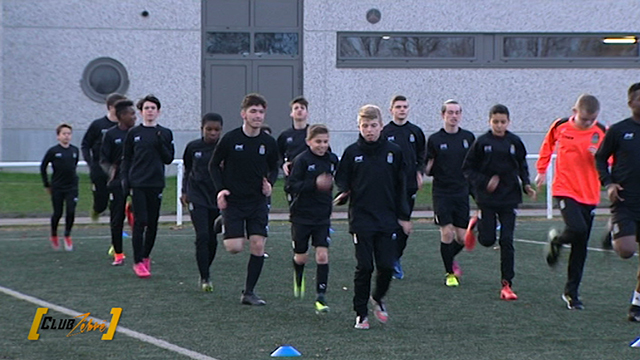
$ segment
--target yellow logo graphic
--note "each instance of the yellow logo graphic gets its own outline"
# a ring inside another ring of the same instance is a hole
[[[40,336],[37,330],[60,330],[65,329],[71,331],[65,336],[68,337],[97,330],[103,333],[101,340],[113,340],[118,323],[122,312],[122,308],[111,308],[112,317],[108,325],[105,321],[99,322],[94,319],[90,318],[90,313],[85,313],[69,319],[55,319],[50,316],[45,316],[48,312],[49,308],[38,308],[35,315],[27,340],[38,340]]]

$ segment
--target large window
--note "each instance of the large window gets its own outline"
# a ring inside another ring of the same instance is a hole
[[[564,67],[625,68],[638,67],[640,63],[640,53],[636,35],[626,35],[627,43],[606,44],[604,39],[623,38],[618,34],[511,34],[501,33],[491,34],[469,33],[337,33],[337,67],[436,67],[440,68],[455,67],[516,67],[520,68],[533,67]]]

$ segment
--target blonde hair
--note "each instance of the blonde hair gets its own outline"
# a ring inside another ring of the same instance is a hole
[[[359,109],[358,118],[358,123],[360,123],[362,119],[363,120],[374,120],[376,119],[382,123],[382,116],[380,108],[377,106],[372,104],[368,104],[363,106]]]

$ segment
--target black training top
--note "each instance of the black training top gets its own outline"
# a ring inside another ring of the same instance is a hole
[[[282,132],[277,138],[277,142],[280,160],[285,162],[290,161],[307,149],[306,140],[307,130],[308,126],[303,129],[296,129],[292,127]]]
[[[50,187],[54,190],[60,190],[64,191],[68,190],[77,189],[78,185],[78,177],[76,171],[79,155],[79,150],[75,145],[70,145],[66,148],[59,144],[48,149],[41,163],[40,171],[44,187]],[[50,183],[47,172],[47,167],[50,162],[52,164],[53,172]]]
[[[100,164],[104,172],[109,175],[109,179],[106,185],[110,188],[117,187],[121,187],[122,176],[121,173],[121,167],[124,143],[129,130],[122,130],[117,125],[106,131],[104,135],[100,151]]]
[[[456,133],[447,133],[443,128],[430,135],[427,142],[427,154],[426,156],[427,162],[433,158],[433,164],[429,175],[433,176],[432,194],[435,196],[448,196],[455,195],[468,196],[469,192],[469,187],[468,182],[462,171],[462,167],[464,159],[469,149],[475,140],[475,136],[469,131],[459,128]]]
[[[336,173],[335,180],[339,193],[349,192],[349,232],[354,233],[374,231],[391,232],[396,231],[400,226],[398,220],[410,220],[410,213],[408,201],[406,194],[406,175],[402,151],[399,146],[388,141],[382,135],[376,142],[366,142],[360,134],[359,139],[345,149]]]
[[[269,135],[263,132],[254,137],[250,137],[245,134],[241,126],[229,132],[223,136],[215,150],[209,168],[212,177],[218,192],[225,189],[230,191],[227,201],[231,203],[251,203],[267,199],[262,192],[262,186],[263,178],[267,178],[271,185],[275,183],[278,173],[278,153],[276,141]]]
[[[620,197],[625,200],[621,205],[628,204],[637,207],[640,202],[640,123],[630,118],[626,119],[611,126],[606,133],[604,139],[596,153],[596,165],[598,170],[601,183],[604,186],[614,183],[620,184],[624,188],[619,193]],[[614,159],[610,172],[608,168],[608,160],[612,154]]]
[[[81,142],[81,149],[85,160],[89,166],[91,172],[97,171],[101,172],[102,170],[100,163],[100,152],[102,140],[105,133],[117,123],[109,120],[107,116],[104,116],[93,121],[90,125]]]
[[[182,187],[182,193],[186,194],[189,202],[212,209],[218,208],[216,199],[217,191],[209,171],[209,165],[218,141],[211,143],[207,143],[201,138],[188,143],[185,149],[183,157],[184,165],[184,173]]]
[[[463,173],[470,183],[472,194],[479,205],[504,206],[510,206],[515,207],[522,202],[522,194],[524,190],[520,183],[524,186],[530,184],[528,166],[526,160],[526,149],[520,138],[508,130],[503,138],[495,136],[489,131],[478,138],[471,146],[463,163]],[[488,193],[486,189],[488,182],[493,175],[498,175],[500,180],[498,186],[492,193]]]
[[[325,225],[330,223],[330,217],[332,209],[332,191],[321,191],[317,189],[316,184],[317,177],[322,174],[327,174],[334,175],[338,165],[338,156],[328,151],[322,156],[315,155],[309,148],[295,158],[293,162],[290,175],[287,180],[285,188],[286,192],[292,195],[292,200],[290,204],[290,221],[296,223],[311,225]]]
[[[174,158],[175,151],[172,131],[160,125],[149,127],[141,124],[130,129],[125,140],[123,152],[122,171],[123,180],[125,183],[125,187],[156,188],[164,188],[165,184],[165,164],[171,164]]]
[[[388,140],[398,145],[402,150],[404,159],[406,164],[405,166],[407,186],[407,190],[411,193],[415,193],[418,189],[416,175],[418,171],[425,173],[425,158],[426,154],[425,145],[426,142],[424,133],[421,128],[408,121],[402,125],[398,125],[391,120],[382,130],[382,135]]]

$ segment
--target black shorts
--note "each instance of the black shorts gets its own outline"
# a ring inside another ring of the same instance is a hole
[[[469,198],[466,194],[465,196],[433,196],[434,220],[435,224],[439,226],[443,226],[451,224],[458,228],[465,228],[468,226],[470,209]]]
[[[611,232],[613,240],[628,236],[636,235],[636,241],[640,240],[640,215],[638,211],[634,211],[624,206],[611,206]]]
[[[222,210],[223,222],[223,239],[241,238],[246,236],[257,235],[267,237],[268,233],[268,206],[265,199],[258,202],[245,204],[229,204],[225,210]]]
[[[291,228],[292,244],[295,254],[303,254],[307,253],[309,245],[309,238],[312,237],[311,245],[315,247],[329,247],[330,242],[331,242],[329,229],[331,225],[308,225],[296,223],[292,223]]]

